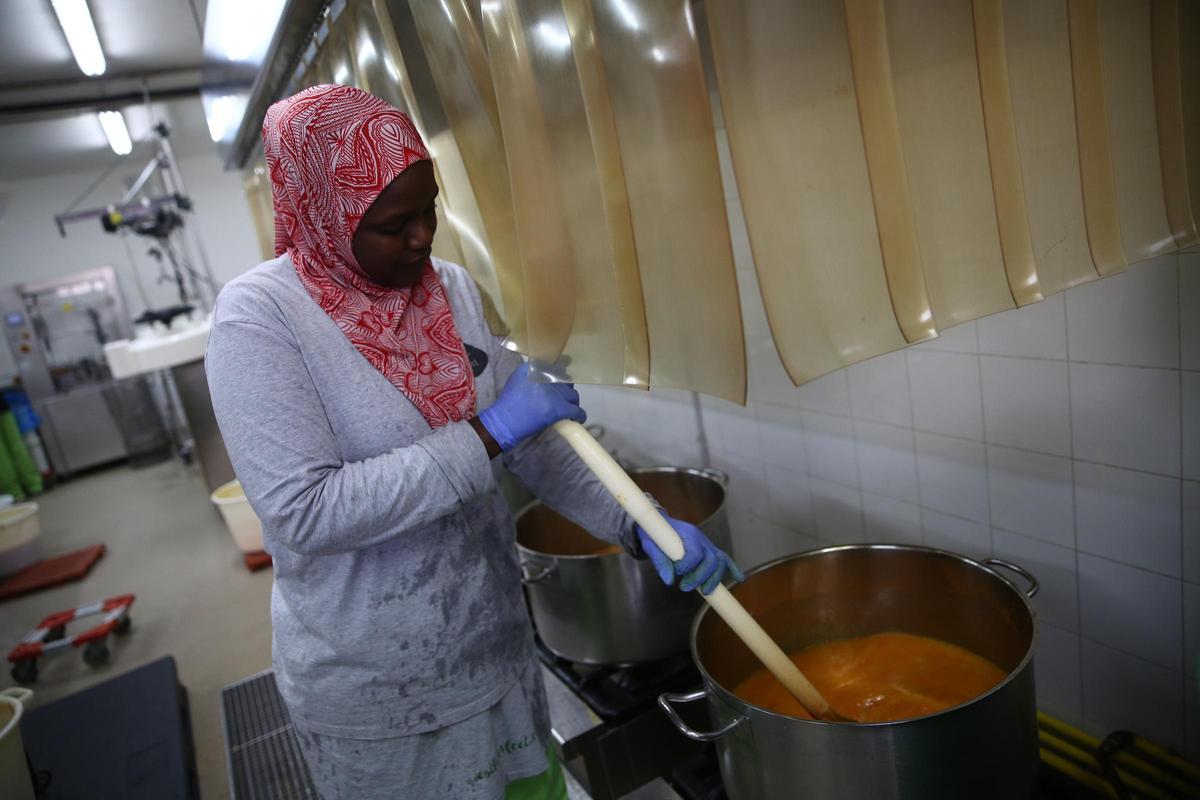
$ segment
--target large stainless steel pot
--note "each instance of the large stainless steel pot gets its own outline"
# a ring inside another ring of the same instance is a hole
[[[543,643],[556,654],[573,661],[590,664],[625,664],[663,658],[686,652],[690,622],[702,601],[696,593],[685,593],[661,583],[649,560],[635,560],[624,553],[594,554],[601,542],[548,507],[536,502],[525,508],[517,519],[517,542],[532,618]],[[664,467],[636,470],[629,472],[642,489],[651,493],[671,516],[699,525],[714,542],[728,548],[729,532],[724,507],[727,480],[724,474],[714,470]]]
[[[826,798],[1014,800],[1032,795],[1039,761],[1033,666],[1036,633],[1034,612],[1028,600],[1037,591],[1037,582],[1021,568],[992,558],[982,563],[951,553],[919,547],[860,545],[825,549],[784,558],[757,568],[732,592],[787,652],[826,640],[899,630],[952,642],[987,658],[1009,674],[991,691],[961,706],[917,719],[889,723],[852,724],[805,720],[773,713],[737,698],[732,690],[760,664],[718,616],[706,609],[698,615],[692,630],[691,651],[703,677],[705,689],[690,695],[662,695],[659,703],[683,733],[699,741],[716,740],[726,791],[735,800],[800,797]],[[680,719],[671,703],[705,698],[716,727],[712,732],[695,732]],[[994,570],[997,566],[1015,571],[1029,582],[1023,592]]]

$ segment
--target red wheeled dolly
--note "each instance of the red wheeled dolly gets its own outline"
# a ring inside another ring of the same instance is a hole
[[[110,598],[104,601],[49,615],[34,629],[23,638],[7,657],[13,664],[11,674],[16,683],[31,684],[37,680],[39,658],[70,648],[83,647],[83,659],[89,666],[98,667],[108,662],[110,653],[107,643],[108,634],[123,636],[129,632],[131,625],[129,610],[135,599],[135,595],[129,594]],[[105,615],[103,621],[92,628],[68,638],[65,631],[67,624],[75,620],[101,614]]]

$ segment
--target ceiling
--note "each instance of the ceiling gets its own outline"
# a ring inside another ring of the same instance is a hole
[[[49,0],[3,0],[0,4],[0,179],[13,179],[107,166],[114,157],[95,117],[95,110],[121,108],[134,141],[148,132],[151,123],[141,98],[147,89],[154,100],[151,114],[168,122],[174,131],[171,139],[180,153],[212,151],[198,94],[202,62],[202,30],[206,0],[87,0],[108,65],[103,76],[85,77],[75,64]],[[138,147],[128,158],[141,160]]]
[[[24,179],[37,176],[104,168],[117,157],[110,148],[94,113],[73,112],[32,120],[0,122],[0,181]],[[127,158],[140,163],[150,158],[153,151],[149,145],[136,143],[150,137],[150,130],[155,121],[165,121],[170,129],[172,146],[179,156],[207,153],[214,153],[214,169],[219,166],[215,159],[216,148],[209,136],[199,96],[152,102],[150,114],[142,104],[115,106],[123,111],[131,138],[136,145]]]

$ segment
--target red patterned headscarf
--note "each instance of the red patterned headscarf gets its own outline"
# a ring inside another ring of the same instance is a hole
[[[442,285],[430,261],[426,263],[419,283],[401,288],[382,287],[365,276],[352,253],[352,238],[363,215],[389,183],[414,162],[430,159],[427,150],[409,117],[376,97],[353,87],[322,85],[305,90],[269,107],[263,126],[264,150],[270,173],[275,219],[275,254],[289,254],[303,286],[363,356],[416,406],[433,428],[473,416],[476,398],[473,374]]]

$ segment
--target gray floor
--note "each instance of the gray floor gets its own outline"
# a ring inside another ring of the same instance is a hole
[[[173,655],[190,696],[202,796],[207,800],[228,796],[218,699],[220,687],[270,666],[269,598],[272,579],[270,569],[251,575],[241,563],[240,555],[214,507],[198,471],[174,460],[142,469],[116,468],[67,482],[39,498],[43,546],[49,556],[99,542],[108,546],[108,552],[85,580],[0,604],[0,647],[4,653],[45,615],[117,594],[135,593],[132,634],[114,643],[111,663],[98,671],[86,666],[75,651],[44,660],[35,690],[34,705],[57,699],[165,655]],[[7,673],[0,677],[0,686],[10,683]]]

